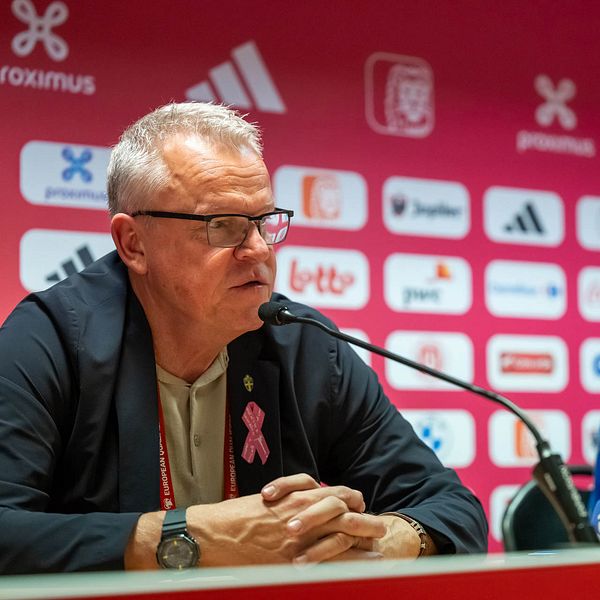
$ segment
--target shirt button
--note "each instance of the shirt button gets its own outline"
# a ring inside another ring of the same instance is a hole
[[[200,435],[196,434],[195,433],[193,437],[194,445],[195,447],[199,447],[201,442]]]

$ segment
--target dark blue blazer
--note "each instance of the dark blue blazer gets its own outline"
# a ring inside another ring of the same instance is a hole
[[[0,331],[0,573],[122,569],[124,548],[140,513],[159,510],[158,426],[155,363],[150,329],[142,309],[128,282],[127,269],[114,252],[44,292],[30,295],[17,306]],[[230,361],[227,375],[238,483],[241,495],[257,493],[265,483],[279,476],[303,472],[331,485],[344,483],[363,492],[369,512],[401,511],[422,523],[443,552],[485,552],[488,526],[479,502],[418,438],[383,393],[375,375],[345,343],[333,339],[317,329],[295,325],[280,327],[266,326],[242,336],[228,346]],[[271,451],[265,466],[256,455],[252,465],[240,458],[248,430],[240,418],[247,403],[254,400],[266,414],[262,429]],[[328,322],[321,314],[305,306],[289,302],[290,310]],[[243,383],[244,375],[252,376],[255,385],[249,393]]]

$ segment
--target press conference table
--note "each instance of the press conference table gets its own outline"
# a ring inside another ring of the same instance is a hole
[[[434,557],[414,562],[397,561],[331,563],[306,567],[280,566],[197,569],[184,572],[106,573],[15,576],[0,576],[0,600],[58,599],[62,598],[154,600],[231,599],[241,600],[264,599],[306,600],[316,598],[348,600],[354,598],[382,600],[386,599],[405,600],[426,599],[455,600],[478,599],[545,600],[571,598],[585,594],[594,597],[598,592],[600,577],[600,548],[561,551],[553,554],[533,554],[519,553],[482,556]]]

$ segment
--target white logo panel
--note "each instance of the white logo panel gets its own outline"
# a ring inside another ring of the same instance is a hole
[[[346,334],[365,342],[370,342],[370,339],[364,331],[357,329],[340,328],[340,332],[341,331]],[[358,346],[351,344],[350,346],[367,365],[371,366],[371,352]]]
[[[490,497],[490,530],[492,535],[496,541],[503,541],[502,528],[502,519],[508,505],[519,489],[520,485],[501,485],[494,489]]]
[[[22,148],[20,158],[20,185],[22,194],[28,202],[38,205],[99,209],[107,210],[106,174],[111,151],[107,148],[46,141],[30,141]]]
[[[580,272],[578,278],[578,295],[579,311],[583,318],[589,321],[600,321],[600,267],[585,267]]]
[[[458,468],[468,467],[473,461],[475,457],[475,422],[473,416],[468,412],[464,410],[402,410],[401,414],[410,423],[420,439],[434,451],[441,462],[447,467]]]
[[[357,173],[346,171],[338,171],[286,165],[276,169],[273,180],[275,198],[281,198],[286,207],[294,210],[294,225],[332,229],[359,230],[366,224],[368,207],[367,188],[364,178]]]
[[[581,246],[589,250],[600,250],[600,197],[584,196],[578,201],[576,211],[577,237]]]
[[[588,338],[582,344],[580,348],[580,375],[582,385],[587,392],[592,393],[600,393],[600,338]]]
[[[31,292],[45,289],[72,274],[82,270],[94,261],[115,249],[112,239],[109,234],[86,232],[62,231],[33,229],[26,232],[20,240],[20,279],[24,288]]]
[[[513,467],[530,466],[536,464],[539,460],[536,450],[534,438],[524,424],[511,413],[501,410],[493,413],[489,421],[489,447],[491,462],[500,467]],[[544,411],[536,410],[530,410],[528,415],[539,430],[544,438],[548,440],[553,450],[559,454],[566,463],[569,459],[571,454],[571,445],[570,422],[568,416],[563,411],[551,410]]]
[[[366,119],[369,125],[376,133],[417,138],[427,137],[433,130],[435,118],[434,101],[434,85],[433,72],[429,64],[422,58],[380,52],[370,55],[365,64]]]
[[[548,336],[496,335],[490,338],[486,347],[487,367],[487,375],[490,386],[496,390],[523,392],[533,391],[546,392],[561,392],[565,387],[568,380],[568,351],[565,342],[558,337]]]
[[[502,317],[557,319],[563,316],[566,310],[566,279],[564,271],[558,265],[543,263],[523,262],[496,260],[489,263],[485,271],[485,299],[488,310],[495,316]]]
[[[286,246],[277,252],[278,269],[277,282],[278,291],[289,297],[311,305],[324,308],[339,308],[356,309],[363,308],[368,302],[370,293],[369,276],[369,264],[365,255],[358,251],[327,248],[315,248]]]
[[[472,302],[472,281],[470,265],[462,258],[458,257],[405,254],[392,254],[386,260],[384,266],[384,293],[386,302],[391,309],[398,312],[407,312],[463,314],[470,309]]]
[[[470,230],[470,196],[464,185],[455,182],[399,177],[389,177],[383,186],[383,217],[385,226],[393,233],[419,236],[461,239],[465,237]]]
[[[500,187],[496,186],[488,189],[484,196],[484,223],[485,231],[489,238],[495,242],[547,246],[557,246],[561,244],[564,238],[564,209],[562,200],[557,194],[552,192]]]
[[[588,464],[595,465],[599,446],[600,436],[600,410],[592,410],[585,414],[582,420],[582,453],[585,459]]]
[[[407,331],[396,331],[389,335],[386,341],[386,349],[414,361],[469,382],[473,381],[473,346],[471,340],[465,335],[461,333]],[[460,389],[416,370],[386,359],[385,364],[386,376],[391,386],[396,389],[417,390],[425,390],[429,389],[453,391],[460,391]]]

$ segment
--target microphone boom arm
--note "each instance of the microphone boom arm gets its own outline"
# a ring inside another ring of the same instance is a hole
[[[299,323],[314,326],[337,338],[429,375],[463,389],[474,393],[503,406],[523,422],[535,439],[536,449],[540,460],[533,470],[533,476],[541,490],[550,502],[561,520],[572,543],[599,545],[598,536],[589,522],[587,510],[573,482],[570,472],[558,454],[552,452],[549,442],[545,440],[526,412],[504,396],[416,362],[329,327],[317,320],[292,314],[284,304],[279,308],[272,305],[279,304],[272,301],[270,309],[259,315],[266,321],[276,325]]]

